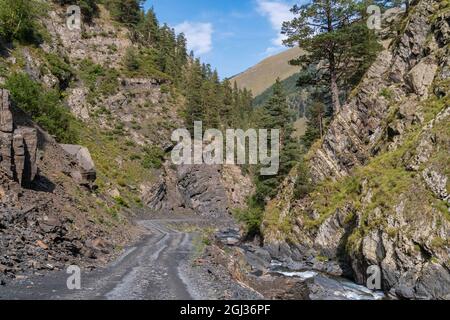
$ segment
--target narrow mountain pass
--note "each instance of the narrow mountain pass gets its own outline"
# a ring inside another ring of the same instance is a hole
[[[0,299],[38,299],[51,300],[66,299],[129,300],[158,299],[181,300],[204,299],[217,299],[222,298],[221,294],[226,291],[234,291],[233,297],[243,297],[242,292],[249,290],[229,279],[221,280],[229,283],[225,285],[213,278],[209,272],[195,267],[192,263],[201,235],[195,232],[181,231],[170,225],[182,223],[194,227],[201,219],[174,219],[144,220],[138,221],[139,225],[145,228],[146,234],[142,240],[127,249],[114,261],[106,267],[81,273],[81,289],[69,290],[67,286],[67,280],[71,275],[64,272],[55,272],[39,277],[34,276],[29,278],[14,281],[0,287]],[[248,298],[256,297],[251,291],[243,295]]]

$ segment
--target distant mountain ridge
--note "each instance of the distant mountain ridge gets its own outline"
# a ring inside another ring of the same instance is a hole
[[[288,62],[298,56],[303,52],[301,48],[296,47],[287,50],[263,60],[254,66],[239,74],[231,78],[231,82],[236,82],[237,86],[242,89],[245,88],[251,90],[255,97],[261,94],[272,86],[277,78],[283,80],[288,78],[298,72],[299,67],[290,65]]]

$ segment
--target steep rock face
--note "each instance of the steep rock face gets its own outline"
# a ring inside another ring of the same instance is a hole
[[[14,131],[13,142],[14,159],[16,179],[22,185],[28,185],[35,179],[37,172],[37,132],[35,128],[19,127]]]
[[[67,16],[64,8],[56,7],[57,10],[53,10],[48,13],[49,17],[45,21],[47,29],[51,36],[51,42],[44,45],[44,49],[50,51],[65,48],[73,59],[82,60],[88,58],[101,65],[106,63],[116,68],[120,64],[127,48],[132,45],[128,35],[128,30],[124,27],[122,27],[112,24],[109,12],[101,6],[100,20],[92,24],[83,24],[83,31],[79,30],[70,30],[66,25],[66,20]]]
[[[221,182],[225,189],[227,196],[228,201],[230,208],[240,208],[245,207],[247,198],[254,192],[254,186],[252,182],[250,177],[243,175],[240,167],[235,165],[224,165],[222,168],[222,173]]]
[[[226,216],[228,212],[227,196],[224,187],[220,184],[221,170],[220,166],[198,165],[186,165],[180,167],[177,169],[178,177],[178,189],[188,207],[203,215],[214,217]]]
[[[432,1],[421,1],[417,6],[399,40],[381,52],[350,100],[346,104],[345,108],[336,116],[326,134],[321,145],[311,156],[311,172],[315,181],[321,181],[331,176],[338,178],[347,175],[354,166],[366,164],[368,159],[380,151],[380,143],[384,143],[385,136],[384,123],[388,117],[393,105],[398,104],[400,109],[404,109],[411,114],[413,119],[419,100],[428,96],[428,91],[438,68],[438,62],[435,53],[436,41],[427,41],[427,36],[432,34],[432,26],[429,22],[430,17],[436,12],[436,4]],[[399,132],[392,130],[392,136],[396,136]]]
[[[247,197],[253,189],[252,184],[249,178],[243,175],[239,167],[235,166],[203,165],[185,165],[174,167],[166,163],[164,167],[164,172],[152,186],[143,190],[145,204],[155,211],[160,210],[171,212],[189,210],[202,216],[215,218],[228,217],[231,209],[243,206]]]
[[[166,81],[140,75],[135,77],[122,75],[117,77],[114,90],[104,94],[93,93],[89,85],[81,80],[71,85],[67,92],[66,104],[75,116],[90,126],[112,131],[120,127],[137,146],[153,145],[159,145],[163,150],[170,146],[170,135],[173,129],[183,127],[183,123],[178,112],[179,102],[161,87]],[[42,50],[48,53],[66,57],[70,62],[74,70],[82,70],[81,62],[86,61],[97,65],[104,69],[117,71],[123,69],[123,62],[127,51],[131,48],[138,49],[137,45],[130,40],[130,32],[126,27],[114,22],[109,12],[103,5],[99,5],[99,17],[94,19],[93,23],[89,24],[84,23],[81,30],[68,30],[65,22],[66,16],[65,7],[53,6],[44,22],[51,37],[51,41],[42,45]],[[39,57],[30,57],[30,75],[44,83],[46,78],[53,76],[47,72],[41,72]],[[50,86],[61,85],[56,78],[56,83]]]
[[[381,53],[340,113],[335,116],[325,137],[311,152],[309,159],[312,177],[317,186],[313,192],[302,200],[295,200],[286,193],[286,188],[271,205],[283,213],[277,221],[278,225],[289,224],[288,232],[272,232],[281,228],[270,222],[270,212],[266,212],[265,245],[272,248],[275,243],[278,256],[286,261],[298,258],[297,252],[301,253],[300,260],[308,260],[311,254],[339,264],[340,273],[354,278],[358,283],[365,284],[368,277],[367,268],[375,264],[381,268],[383,289],[395,296],[405,298],[450,298],[449,236],[450,232],[449,173],[450,135],[448,125],[450,118],[449,83],[449,37],[450,15],[440,2],[422,0],[414,7],[399,38]],[[280,251],[283,242],[290,243],[289,255]]]

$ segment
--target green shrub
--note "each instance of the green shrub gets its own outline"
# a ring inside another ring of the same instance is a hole
[[[130,76],[140,76],[151,77],[163,80],[169,79],[169,76],[161,71],[158,66],[158,58],[159,54],[157,50],[153,48],[144,48],[139,50],[132,48],[128,48],[122,63],[125,69],[124,71]]]
[[[128,203],[121,197],[119,196],[115,197],[114,198],[114,202],[115,200],[116,204],[122,207],[130,208],[129,207]]]
[[[84,23],[85,22],[90,23],[95,16],[96,18],[99,14],[99,9],[97,3],[101,2],[98,0],[54,0],[54,2],[59,4],[62,5],[77,5],[80,7]]]
[[[275,176],[260,176],[258,180],[256,180],[255,185],[256,187],[254,197],[255,201],[261,206],[262,206],[266,203],[267,199],[270,199],[276,196],[278,189],[277,189],[280,183],[279,177]]]
[[[128,26],[133,26],[137,25],[140,20],[141,16],[141,6],[144,0],[107,0],[106,3],[107,7],[109,10],[113,19]]]
[[[114,94],[117,90],[119,86],[118,78],[120,75],[118,71],[114,69],[109,68],[105,68],[98,64],[96,64],[90,60],[86,59],[80,63],[80,72],[79,76],[90,90],[90,100],[94,100],[97,96],[102,95],[106,96]]]
[[[145,147],[143,150],[144,156],[143,154],[143,159],[141,163],[144,168],[147,169],[157,169],[161,168],[163,163],[165,154],[163,150],[160,148],[156,146],[153,146],[149,147]]]
[[[135,49],[131,47],[129,48],[128,48],[124,57],[123,63],[126,69],[130,72],[134,72],[138,71],[140,66],[137,53]]]
[[[8,74],[8,69],[6,64],[1,60],[0,61],[0,76],[4,77],[5,76]]]
[[[68,62],[67,56],[62,58],[57,55],[50,53],[45,53],[46,66],[53,75],[57,77],[60,83],[60,89],[63,90],[68,87],[70,82],[74,75],[74,72],[70,66]]]
[[[249,206],[248,208],[242,209],[238,209],[234,210],[233,214],[237,220],[245,225],[245,229],[247,236],[251,237],[260,234],[260,227],[262,222],[263,216],[263,210],[258,207]]]
[[[130,160],[132,161],[136,160],[140,160],[141,158],[142,157],[138,154],[133,154],[130,156]]]
[[[101,65],[96,64],[91,60],[87,59],[83,59],[85,60],[82,60],[79,67],[80,71],[80,77],[91,90],[96,88],[95,87],[97,82],[97,79],[105,74],[105,70],[104,69]]]
[[[300,161],[298,165],[297,166],[297,180],[295,181],[294,190],[294,197],[295,199],[299,199],[303,198],[312,191],[313,187],[311,181],[308,168],[304,161]]]
[[[384,88],[380,91],[379,95],[387,99],[387,100],[391,100],[393,98],[393,94],[392,90],[391,90],[388,88]]]
[[[34,121],[35,121],[47,131],[51,134],[55,136],[58,142],[67,143],[76,143],[78,137],[77,132],[72,125],[75,120],[68,110],[61,104],[59,91],[53,90],[46,90],[38,83],[34,81],[25,73],[15,73],[9,76],[5,84],[5,88],[9,90],[12,98],[16,105],[31,116]]]
[[[34,42],[38,40],[38,36],[35,32],[36,28],[36,17],[38,14],[38,3],[34,0],[0,0],[0,38],[8,42],[15,40],[22,42]]]
[[[165,84],[161,85],[161,93],[166,94],[170,93],[170,86],[169,86]]]
[[[99,87],[98,89],[99,93],[106,96],[114,94],[117,90],[119,86],[118,76],[119,77],[120,76],[117,70],[113,69],[107,69],[104,74],[100,81]]]
[[[447,242],[446,240],[440,237],[436,237],[432,239],[431,243],[432,247],[437,249],[445,247]]]
[[[80,7],[84,22],[91,23],[94,17],[98,17],[99,13],[99,9],[96,2],[100,2],[97,0],[78,0],[77,2]]]

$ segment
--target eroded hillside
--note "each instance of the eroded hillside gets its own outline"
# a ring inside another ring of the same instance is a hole
[[[235,168],[203,170],[196,168],[173,168],[166,160],[166,154],[172,145],[170,138],[172,130],[184,126],[185,97],[175,84],[183,74],[182,67],[188,64],[184,38],[175,39],[174,31],[166,26],[150,25],[157,19],[148,13],[145,27],[158,27],[160,39],[156,43],[153,32],[133,29],[118,21],[107,7],[94,4],[95,14],[84,16],[81,30],[70,30],[66,24],[66,5],[59,5],[58,1],[33,2],[33,9],[43,14],[35,17],[36,39],[17,39],[1,43],[0,68],[0,86],[6,89],[2,94],[1,128],[2,134],[2,170],[0,228],[0,274],[13,277],[29,271],[61,269],[70,264],[95,266],[108,260],[139,233],[131,221],[135,215],[148,211],[210,214],[210,203],[217,203],[216,215],[228,216],[230,207],[242,204],[245,194],[236,192],[236,186],[242,183],[240,170]],[[145,33],[150,39],[140,39]]]

